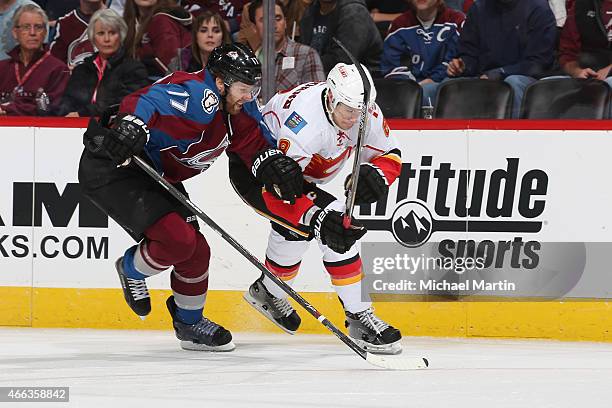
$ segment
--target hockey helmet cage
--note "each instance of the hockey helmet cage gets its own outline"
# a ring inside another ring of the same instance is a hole
[[[262,73],[261,63],[249,47],[239,43],[227,44],[217,47],[211,52],[206,67],[213,75],[222,77],[226,85],[230,85],[234,82],[241,82],[250,85],[256,85],[260,84]]]
[[[340,102],[352,108],[361,110],[363,106],[364,90],[362,79],[357,68],[354,64],[337,63],[332,69],[327,76],[327,88],[331,98],[331,110],[333,111]],[[370,92],[368,105],[372,104],[376,99],[376,90],[371,76],[367,68],[362,65],[370,84]]]

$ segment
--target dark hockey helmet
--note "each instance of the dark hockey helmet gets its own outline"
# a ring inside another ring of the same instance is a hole
[[[260,62],[250,48],[240,43],[226,44],[215,48],[211,53],[206,67],[213,75],[223,77],[224,83],[228,86],[237,81],[250,85],[259,85],[262,77],[262,70]]]

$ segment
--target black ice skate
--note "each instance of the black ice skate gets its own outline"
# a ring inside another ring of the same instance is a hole
[[[252,306],[280,328],[290,334],[294,334],[301,324],[301,319],[287,299],[274,297],[266,288],[263,283],[263,275],[251,285],[248,291],[244,293],[243,298]]]
[[[122,287],[125,299],[129,307],[143,320],[150,313],[151,309],[150,296],[144,279],[133,279],[126,276],[123,267],[123,257],[120,257],[115,264],[116,268]]]
[[[371,307],[364,311],[353,314],[345,311],[346,318],[345,325],[348,329],[348,335],[361,347],[365,350],[374,354],[401,354],[402,348],[400,343],[401,339],[401,334],[399,330],[391,326],[379,318],[373,312]]]
[[[176,336],[180,341],[180,347],[186,350],[226,352],[234,350],[235,346],[232,340],[232,336],[230,332],[216,323],[204,317],[200,321],[195,324],[191,325],[180,322],[176,317],[176,305],[174,301],[174,297],[170,296],[166,302],[167,307],[173,319],[173,325]]]

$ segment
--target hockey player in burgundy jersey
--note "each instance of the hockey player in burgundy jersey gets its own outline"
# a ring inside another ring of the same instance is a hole
[[[304,84],[285,92],[278,93],[267,103],[262,112],[264,120],[277,139],[278,148],[301,165],[305,182],[303,195],[292,204],[278,199],[268,191],[258,192],[240,177],[240,162],[234,161],[232,182],[238,193],[261,214],[265,215],[273,221],[266,252],[266,265],[276,276],[291,285],[298,273],[302,258],[313,236],[318,241],[324,264],[344,308],[349,335],[361,346],[374,353],[400,353],[401,333],[374,314],[369,299],[364,300],[361,293],[362,267],[357,242],[366,232],[355,219],[349,229],[342,226],[342,213],[345,209],[344,196],[339,199],[317,186],[331,181],[347,162],[356,145],[358,126],[363,99],[363,84],[355,65],[336,64],[330,72],[326,82]],[[399,175],[401,167],[401,153],[375,101],[376,93],[373,83],[368,111],[369,125],[366,132],[355,202],[359,204],[372,203],[380,199]],[[255,282],[245,294],[246,300],[281,328],[293,334],[300,325],[300,318],[286,299],[286,295],[269,277],[263,276]]]
[[[128,160],[133,155],[139,155],[180,190],[185,192],[181,182],[203,172],[226,150],[249,167],[256,161],[259,165],[258,181],[269,186],[279,199],[294,202],[301,194],[303,179],[299,165],[271,146],[269,130],[263,123],[255,101],[261,76],[261,65],[249,48],[236,44],[218,47],[212,52],[206,69],[195,73],[176,72],[125,98],[121,104],[117,118],[110,128],[92,119],[84,136],[85,147],[79,167],[79,180],[85,194],[117,222],[139,243],[126,251],[116,264],[126,301],[135,313],[144,318],[150,311],[151,305],[145,279],[172,267],[170,280],[173,295],[166,301],[181,348],[195,350],[229,351],[234,348],[230,332],[202,316],[208,285],[210,250],[204,237],[199,231],[195,217],[155,181]]]

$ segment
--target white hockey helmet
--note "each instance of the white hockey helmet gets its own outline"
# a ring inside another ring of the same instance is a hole
[[[331,112],[336,108],[337,104],[341,102],[346,105],[355,109],[362,109],[363,105],[364,89],[362,79],[355,65],[351,64],[338,63],[332,68],[327,77],[327,86],[330,97],[331,107]],[[376,92],[371,75],[366,67],[362,65],[370,84],[370,92],[368,105],[372,104],[376,98]]]

